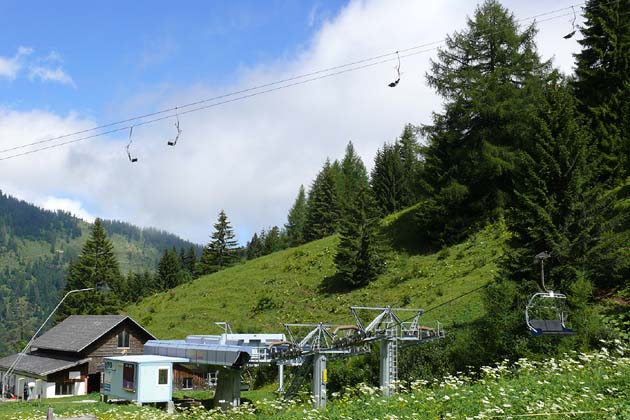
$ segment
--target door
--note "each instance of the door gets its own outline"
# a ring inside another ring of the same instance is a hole
[[[100,392],[101,382],[101,373],[94,373],[96,374],[92,374],[88,375],[88,383],[87,392],[90,393],[98,393]]]

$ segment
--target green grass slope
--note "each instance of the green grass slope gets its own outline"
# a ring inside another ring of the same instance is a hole
[[[229,321],[236,332],[283,332],[282,323],[311,322],[351,323],[350,305],[424,308],[428,312],[423,317],[423,325],[434,325],[437,320],[447,326],[472,322],[484,314],[480,293],[475,293],[480,287],[494,280],[496,275],[496,262],[503,252],[503,247],[508,235],[502,222],[489,226],[462,243],[433,254],[417,254],[411,251],[413,230],[408,219],[410,210],[391,216],[384,221],[384,230],[392,241],[393,251],[389,254],[385,272],[366,287],[343,293],[328,293],[326,285],[334,281],[335,266],[333,260],[339,238],[334,236],[259,258],[199,279],[166,292],[154,295],[127,309],[128,313],[159,338],[166,339],[182,338],[190,334],[209,334],[219,332],[212,322]]]
[[[199,420],[222,419],[281,419],[288,420],[309,419],[330,420],[397,419],[544,419],[578,419],[589,420],[630,418],[630,349],[620,342],[608,343],[600,351],[589,353],[574,353],[539,362],[522,359],[513,363],[502,363],[497,366],[482,368],[480,377],[472,378],[462,374],[425,381],[413,381],[406,390],[389,399],[382,398],[377,389],[361,384],[340,395],[332,395],[325,410],[314,410],[308,402],[282,402],[272,396],[262,397],[255,392],[243,392],[242,397],[249,399],[252,403],[224,413],[197,407],[170,415],[166,411],[147,406],[105,404],[100,402],[81,403],[86,397],[74,397],[40,401],[5,403],[0,405],[0,419],[40,420],[45,416],[48,407],[52,407],[56,415],[67,417],[85,415],[93,415],[100,420],[117,420],[148,419],[163,420],[182,419]],[[88,396],[97,401],[98,394]]]

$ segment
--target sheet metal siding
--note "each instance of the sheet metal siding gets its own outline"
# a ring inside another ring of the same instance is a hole
[[[138,402],[145,403],[166,402],[172,400],[172,382],[173,378],[172,365],[171,363],[157,362],[155,363],[143,363],[139,365],[139,371],[138,376],[139,380],[138,391]],[[168,385],[158,385],[158,373],[159,369],[168,369]]]
[[[112,361],[113,368],[111,371],[111,381],[109,390],[103,388],[103,394],[117,398],[133,401],[137,401],[137,392],[139,388],[138,378],[139,380],[138,371],[138,367],[136,364],[135,390],[134,392],[123,389],[123,368],[124,362],[118,361]]]
[[[170,341],[149,340],[145,345],[145,354],[150,355],[160,355],[174,357],[182,357],[190,359],[190,363],[209,364],[223,366],[233,366],[247,361],[251,355],[251,351],[248,347],[234,346],[227,346],[207,344],[193,344],[188,342],[176,340]],[[245,352],[246,358],[242,357]]]

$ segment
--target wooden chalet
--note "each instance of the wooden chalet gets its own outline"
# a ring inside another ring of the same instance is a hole
[[[127,355],[143,355],[145,341],[156,338],[130,317],[123,315],[72,315],[52,328],[34,341],[29,352],[18,363],[7,382],[12,393],[25,399],[46,398],[74,395],[83,395],[93,392],[99,392],[104,368],[104,357]],[[0,375],[6,372],[18,356],[17,354],[0,359]]]

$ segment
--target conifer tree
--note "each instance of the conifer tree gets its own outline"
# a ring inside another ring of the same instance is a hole
[[[176,287],[181,283],[180,272],[180,261],[176,250],[173,246],[172,250],[165,249],[163,255],[158,264],[157,279],[160,290],[167,290]]]
[[[433,124],[422,128],[429,142],[424,151],[424,176],[429,196],[426,206],[421,207],[419,214],[420,230],[434,233],[434,239],[444,242],[454,242],[467,235],[474,224],[483,222],[507,207],[512,199],[515,151],[525,148],[534,134],[532,120],[536,115],[550,69],[549,62],[541,62],[536,50],[535,39],[536,30],[533,24],[521,30],[513,16],[495,0],[486,0],[468,21],[466,29],[446,37],[446,47],[438,51],[438,59],[431,62],[431,70],[427,75],[428,82],[445,101],[443,112],[433,114]]]
[[[306,218],[304,234],[305,241],[310,241],[322,238],[332,234],[336,231],[338,225],[340,213],[338,199],[336,172],[328,159],[312,185],[308,196],[306,210]]]
[[[304,243],[304,231],[306,220],[306,197],[304,188],[301,184],[298,195],[292,207],[289,212],[285,226],[288,240],[288,245],[292,247],[300,245]]]
[[[248,260],[254,259],[259,257],[263,255],[263,240],[262,242],[257,233],[254,233],[251,239],[247,244],[246,249],[246,256]]]
[[[214,231],[211,236],[211,240],[208,245],[204,248],[201,258],[201,266],[202,274],[208,274],[233,265],[237,259],[237,243],[234,232],[224,211],[225,210],[221,210],[217,221],[214,225]]]
[[[599,170],[600,180],[612,185],[616,185],[630,174],[630,2],[624,1],[588,0],[584,8],[585,23],[581,30],[583,37],[579,42],[583,48],[576,56],[576,95],[580,102],[582,111],[590,118],[595,140],[602,158]]]
[[[73,314],[89,315],[94,314],[116,314],[125,300],[122,277],[120,271],[118,262],[114,254],[112,242],[108,240],[101,220],[97,218],[94,223],[90,236],[87,240],[78,259],[70,263],[65,289],[61,296],[65,295],[68,291],[92,287],[97,290],[73,294],[68,297],[58,311],[56,319],[60,321]]]
[[[388,214],[393,213],[404,208],[404,194],[405,188],[404,171],[400,154],[400,148],[398,143],[391,144],[385,143],[382,149],[377,150],[373,168],[371,174],[371,188],[377,204],[383,214]]]
[[[340,228],[340,240],[334,260],[337,270],[337,275],[343,287],[350,288],[364,286],[378,275],[382,267],[382,254],[379,237],[379,220],[375,202],[367,187],[363,187],[358,191],[354,201],[348,207],[348,217],[343,219]]]
[[[400,201],[403,208],[416,204],[419,200],[421,195],[422,169],[422,163],[420,160],[420,148],[415,134],[416,130],[411,124],[406,124],[398,142],[399,148],[399,154],[401,162],[402,182],[402,188]]]
[[[277,226],[273,226],[267,233],[265,240],[263,244],[263,248],[264,256],[280,250],[284,248],[283,238],[283,234]]]
[[[589,252],[595,245],[603,222],[598,198],[602,188],[594,187],[594,156],[590,134],[577,110],[573,93],[562,80],[558,80],[547,89],[541,112],[535,122],[537,131],[529,150],[518,152],[518,174],[515,178],[515,200],[509,223],[510,228],[515,234],[512,243],[513,272],[521,279],[525,277],[536,279],[538,268],[531,264],[532,256],[543,250],[551,252],[555,260],[554,269],[548,273],[549,281],[567,289],[571,282],[577,278],[577,272],[586,265]],[[531,267],[531,271],[523,270],[522,267]]]
[[[195,270],[195,266],[197,262],[197,258],[195,246],[191,245],[188,250],[185,257],[183,267],[190,275],[193,275]]]
[[[519,339],[528,332],[523,321],[523,309],[530,295],[540,290],[540,266],[533,257],[542,251],[549,251],[552,257],[545,263],[546,287],[557,292],[567,293],[571,304],[585,305],[588,293],[584,293],[596,279],[597,266],[606,247],[602,247],[601,236],[611,226],[604,220],[605,210],[609,203],[602,194],[602,188],[594,183],[594,157],[591,135],[584,120],[577,110],[577,105],[571,89],[561,80],[554,80],[546,90],[542,107],[534,122],[536,134],[529,149],[518,153],[514,206],[508,214],[508,227],[512,234],[508,249],[501,263],[502,274],[498,283],[490,286],[486,293],[487,307],[491,308],[482,324],[500,326],[500,332],[491,336],[480,333],[477,341],[493,354],[506,354],[512,357],[523,356],[516,353]],[[592,345],[601,335],[590,326],[575,324],[580,318],[574,310],[570,320],[579,332],[577,340],[583,340],[582,344]],[[531,348],[538,346],[537,351],[544,351],[544,343],[528,343]]]
[[[344,157],[340,164],[340,179],[339,188],[340,206],[342,210],[347,206],[353,203],[359,192],[369,186],[366,168],[361,159],[357,154],[351,141],[347,145]]]

